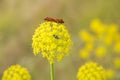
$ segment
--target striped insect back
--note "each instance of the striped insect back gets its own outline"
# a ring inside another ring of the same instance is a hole
[[[63,23],[65,22],[61,19],[55,19],[50,17],[47,17],[43,19],[47,21],[52,21],[58,23]]]

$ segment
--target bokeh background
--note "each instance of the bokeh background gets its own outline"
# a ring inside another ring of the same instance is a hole
[[[32,43],[32,36],[35,30],[47,15],[48,16],[55,18],[61,18],[64,20],[66,27],[70,33],[73,44],[70,55],[66,57],[61,61],[63,62],[57,63],[55,65],[55,79],[58,80],[75,80],[78,69],[78,68],[86,62],[91,60],[96,62],[101,65],[106,69],[110,69],[111,70],[110,77],[112,76],[112,78],[107,80],[120,80],[120,68],[118,69],[115,68],[111,61],[113,61],[115,57],[115,56],[112,55],[118,55],[116,56],[120,58],[120,54],[115,54],[112,52],[113,54],[108,54],[113,56],[107,56],[103,58],[96,58],[96,56],[92,56],[92,58],[86,59],[82,59],[80,56],[79,51],[82,50],[83,44],[80,38],[79,33],[82,29],[89,29],[90,24],[92,20],[97,18],[97,19],[101,20],[102,23],[107,24],[113,24],[113,23],[117,25],[118,33],[120,30],[120,0],[0,0],[0,78],[2,77],[3,73],[3,71],[9,67],[10,65],[19,64],[28,69],[32,77],[32,80],[50,80],[49,68],[49,64],[47,60],[42,58],[41,55],[37,56],[34,56],[31,45]],[[120,61],[118,61],[119,65]]]

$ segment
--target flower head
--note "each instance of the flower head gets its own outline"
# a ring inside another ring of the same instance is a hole
[[[89,62],[79,68],[79,70],[77,74],[77,76],[78,80],[106,80],[106,74],[102,66],[98,66],[98,64],[93,62]]]
[[[36,55],[40,53],[41,53],[43,57],[48,59],[50,63],[51,64],[55,62],[55,60],[59,61],[62,60],[62,59],[64,56],[69,54],[69,51],[72,43],[70,37],[70,36],[64,25],[59,23],[47,21],[45,22],[44,22],[41,24],[40,25],[36,30],[33,36],[32,41],[33,41],[32,44],[33,49],[34,53],[34,55]]]
[[[2,80],[31,80],[31,77],[26,68],[24,68],[19,65],[14,65],[12,66],[6,70],[5,70],[3,75]]]

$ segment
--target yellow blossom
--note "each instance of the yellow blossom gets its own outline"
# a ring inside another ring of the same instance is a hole
[[[94,43],[88,42],[90,43],[86,43],[85,45],[85,49],[88,51],[92,51],[94,47]]]
[[[108,79],[114,79],[115,75],[115,71],[111,69],[107,69],[109,70],[106,70],[106,75]]]
[[[79,32],[80,38],[85,42],[93,42],[94,38],[93,37],[88,31],[84,30],[83,30]]]
[[[72,42],[70,38],[70,36],[64,25],[63,24],[47,21],[45,22],[44,22],[36,29],[32,39],[32,42],[33,40],[32,44],[34,55],[36,55],[40,53],[41,53],[44,58],[47,58],[50,63],[51,64],[55,62],[55,60],[59,60],[58,61],[62,60],[62,59],[64,56],[69,54],[70,48],[72,44]]]
[[[89,52],[87,50],[83,49],[81,50],[80,50],[79,54],[82,59],[88,59],[89,57]]]
[[[106,27],[104,27],[104,26],[99,19],[95,19],[91,22],[90,26],[91,30],[96,33],[98,34],[102,34],[104,31],[105,33]]]
[[[120,58],[115,58],[114,62],[114,66],[119,69],[120,69]]]
[[[118,53],[120,53],[120,41],[118,42],[116,42],[114,46],[114,51]]]
[[[8,69],[4,71],[4,73],[2,77],[2,80],[31,80],[31,77],[29,73],[26,68],[24,68],[19,65],[14,65],[8,68]]]
[[[112,35],[107,35],[103,40],[106,45],[111,46],[113,42],[113,37],[110,36]]]
[[[94,62],[87,62],[87,63],[80,67],[77,74],[77,79],[80,80],[106,80],[106,75],[105,71],[102,66],[98,66],[98,64]]]
[[[117,33],[115,36],[115,42],[120,42],[120,33]]]
[[[97,57],[101,58],[105,56],[106,52],[106,48],[103,46],[101,46],[97,48],[95,53]]]
[[[107,31],[108,34],[112,36],[114,36],[118,31],[118,26],[115,24],[110,24],[112,25],[108,26]]]

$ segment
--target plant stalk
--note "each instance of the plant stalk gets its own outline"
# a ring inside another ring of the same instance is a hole
[[[50,64],[50,70],[51,80],[54,80],[54,64]]]

